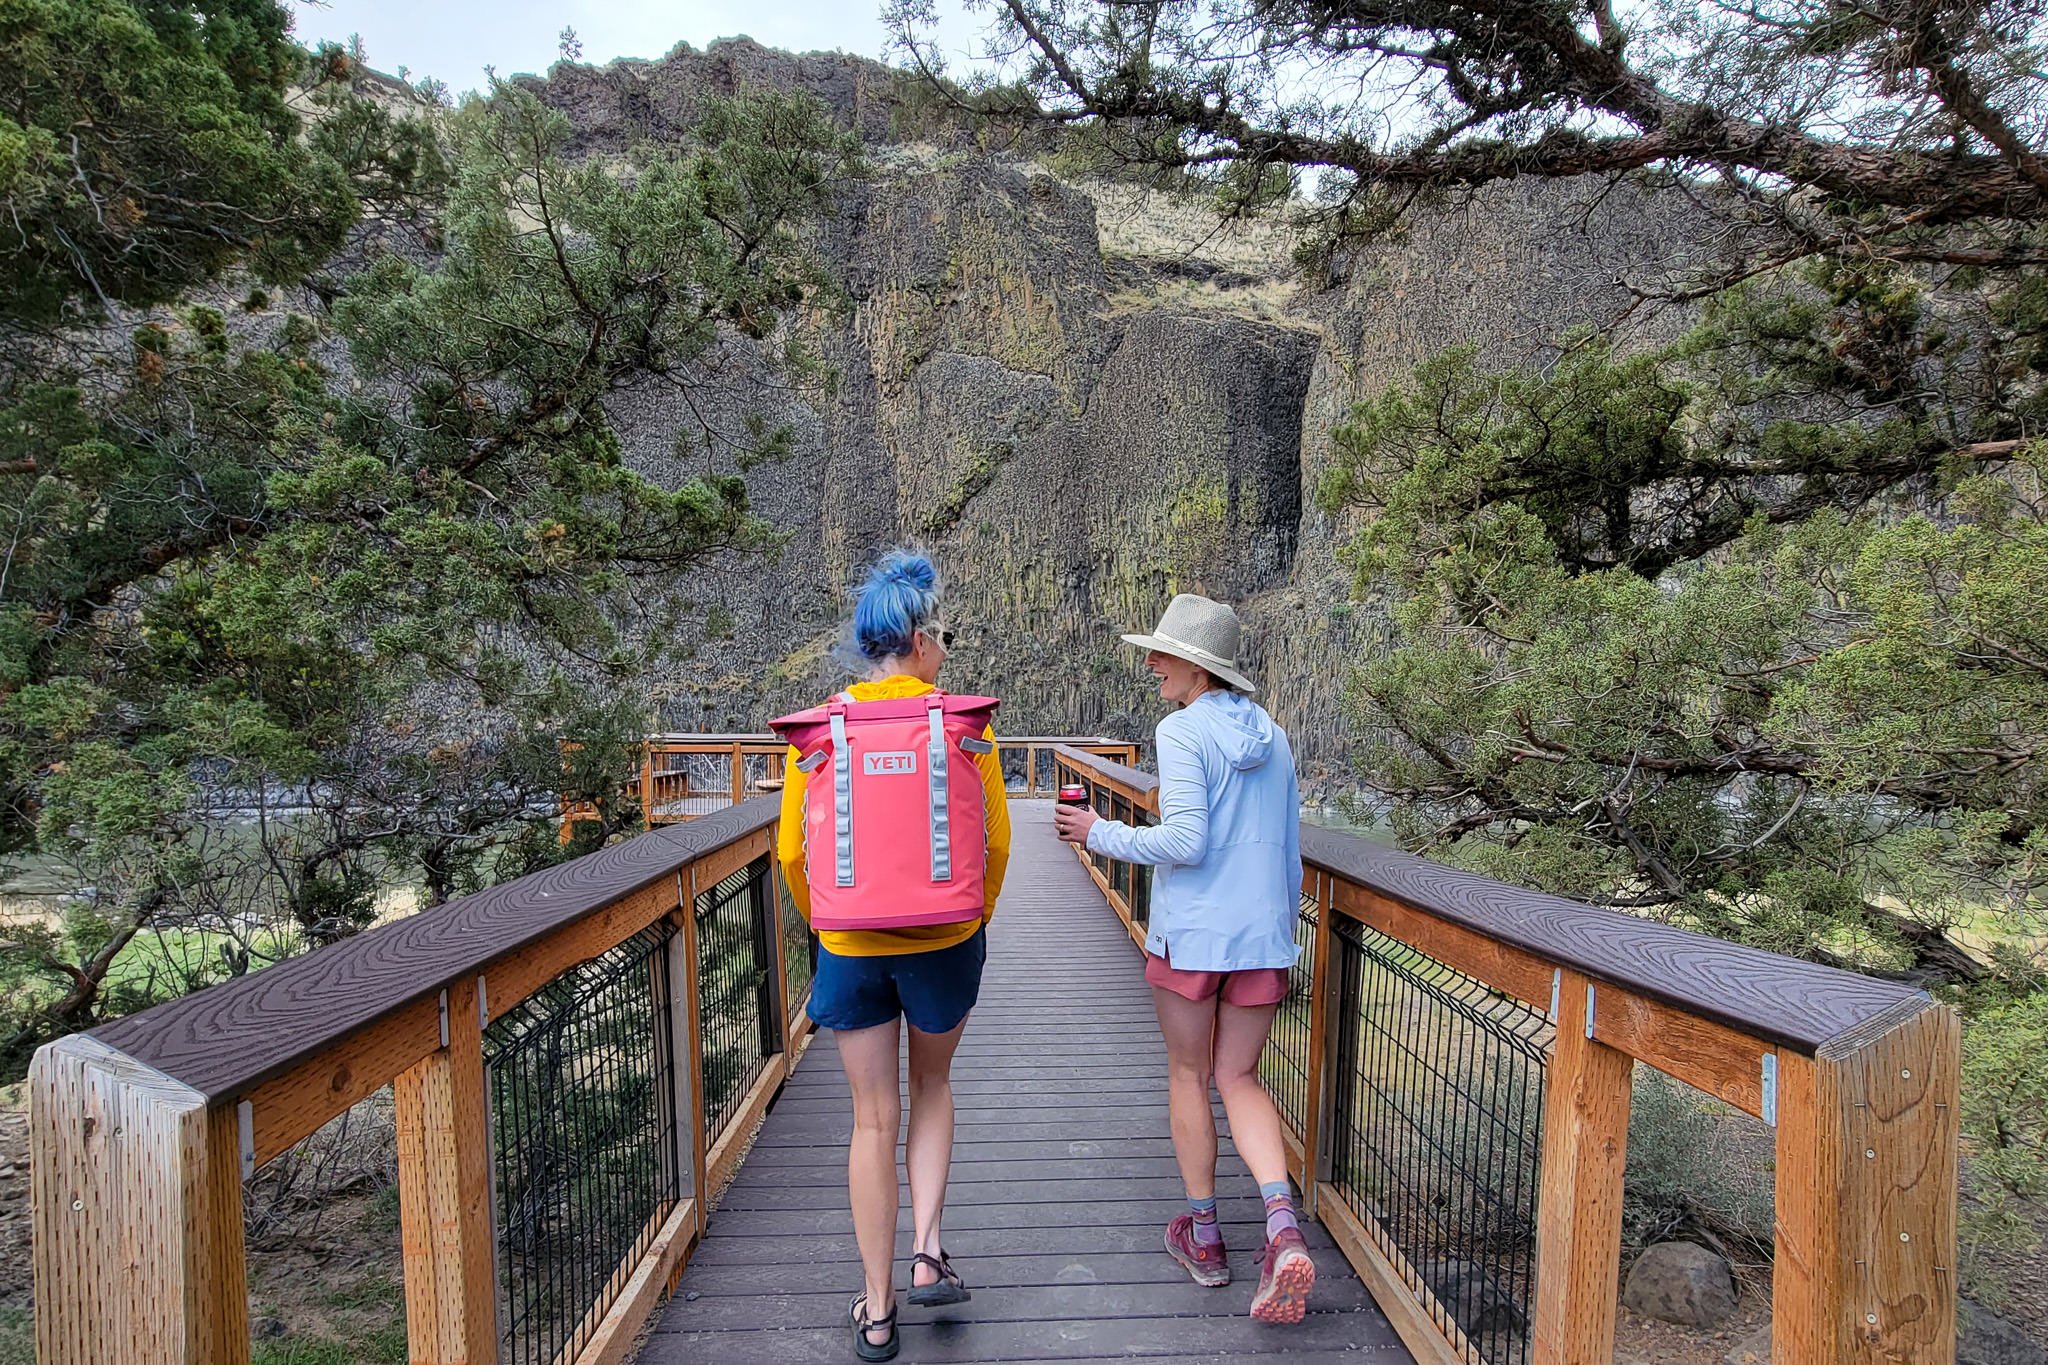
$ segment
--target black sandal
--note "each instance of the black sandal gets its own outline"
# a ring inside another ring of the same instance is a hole
[[[862,1361],[883,1362],[895,1359],[900,1349],[900,1336],[897,1325],[897,1312],[895,1308],[883,1319],[870,1319],[866,1317],[867,1296],[864,1292],[851,1300],[850,1313],[857,1355]],[[871,1329],[886,1326],[889,1330],[887,1340],[877,1345],[869,1339],[868,1333]]]
[[[913,1258],[913,1283],[907,1294],[909,1302],[920,1307],[942,1306],[965,1302],[971,1299],[971,1293],[951,1265],[949,1256],[942,1250],[937,1258],[924,1253],[916,1253]],[[929,1265],[939,1276],[931,1285],[915,1285],[914,1277],[918,1265]]]

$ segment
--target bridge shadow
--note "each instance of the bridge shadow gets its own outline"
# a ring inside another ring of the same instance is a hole
[[[1269,1327],[1248,1318],[1264,1226],[1255,1183],[1226,1139],[1219,1179],[1220,1209],[1237,1279],[1222,1290],[1196,1287],[1160,1247],[1164,1224],[1186,1208],[1168,1134],[1164,1056],[1138,951],[1070,850],[1053,839],[1047,803],[1016,802],[1014,859],[993,926],[987,980],[955,1065],[956,1144],[945,1227],[947,1246],[975,1294],[972,1302],[947,1309],[901,1308],[904,1362],[1245,1358],[1285,1355],[1297,1360],[1411,1359],[1346,1260],[1318,1225],[1306,1228],[1320,1271],[1309,1317],[1297,1327]],[[851,1127],[847,1086],[827,1034],[819,1036],[776,1104],[639,1358],[646,1365],[688,1361],[839,1362],[853,1359],[846,1311],[861,1283],[845,1185],[845,1147]],[[898,1255],[907,1267],[910,1218],[905,1190]]]

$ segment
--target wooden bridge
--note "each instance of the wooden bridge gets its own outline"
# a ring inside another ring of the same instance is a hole
[[[905,1361],[1216,1360],[1274,1354],[1496,1365],[1606,1361],[1613,1355],[1630,1080],[1638,1063],[1659,1069],[1775,1126],[1774,1361],[1954,1361],[1957,1031],[1953,1013],[1914,991],[1506,886],[1325,830],[1305,829],[1299,965],[1262,1072],[1282,1114],[1322,1273],[1309,1321],[1267,1328],[1243,1317],[1259,1239],[1249,1178],[1230,1156],[1221,1189],[1239,1284],[1199,1291],[1156,1249],[1163,1223],[1182,1206],[1166,1133],[1163,1063],[1135,951],[1151,911],[1147,869],[1079,857],[1052,841],[1044,805],[1016,802],[1016,857],[995,926],[988,983],[954,1071],[961,1115],[946,1240],[977,1292],[956,1310],[905,1310]],[[803,1019],[809,941],[773,874],[774,796],[765,794],[650,833],[43,1049],[31,1073],[38,1360],[236,1365],[250,1357],[241,1185],[351,1106],[390,1085],[398,1128],[407,1339],[416,1362],[839,1361],[852,1357],[843,1311],[859,1277],[842,1181],[848,1114],[842,1077]],[[1153,779],[1098,755],[1063,747],[1055,760],[1104,813],[1146,823],[1157,809]]]
[[[1238,1278],[1223,1291],[1198,1288],[1160,1248],[1165,1222],[1186,1208],[1167,1130],[1165,1057],[1137,949],[1073,854],[1053,837],[1047,803],[1017,804],[1013,864],[991,933],[985,988],[955,1062],[956,1142],[944,1242],[976,1293],[971,1303],[934,1311],[902,1306],[903,1361],[1105,1360],[1139,1354],[1406,1362],[1411,1359],[1351,1268],[1319,1228],[1311,1229],[1322,1270],[1309,1318],[1291,1331],[1262,1326],[1247,1317],[1265,1219],[1256,1184],[1226,1143],[1218,1201]],[[846,1309],[863,1282],[847,1204],[845,1151],[852,1132],[849,1091],[826,1036],[817,1042],[773,1109],[640,1359],[647,1365],[702,1361],[843,1362],[851,1358]],[[901,1224],[909,1247],[907,1187]]]

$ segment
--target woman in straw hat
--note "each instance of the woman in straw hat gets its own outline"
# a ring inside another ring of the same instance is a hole
[[[1217,1133],[1208,1097],[1211,1078],[1223,1100],[1234,1141],[1266,1197],[1266,1244],[1251,1316],[1269,1322],[1299,1322],[1315,1272],[1293,1209],[1279,1117],[1256,1072],[1298,952],[1293,935],[1301,881],[1297,778],[1288,736],[1249,695],[1256,689],[1238,668],[1241,626],[1233,609],[1198,595],[1174,596],[1153,634],[1121,637],[1144,650],[1162,697],[1180,708],[1159,723],[1155,735],[1160,781],[1160,823],[1145,829],[1101,818],[1086,808],[1057,807],[1059,837],[1116,860],[1157,866],[1145,966],[1169,1055],[1171,1134],[1191,1209],[1166,1229],[1165,1247],[1199,1285],[1225,1286],[1231,1275],[1216,1216]]]

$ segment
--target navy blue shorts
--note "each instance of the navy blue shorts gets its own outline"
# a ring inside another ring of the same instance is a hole
[[[857,1031],[890,1022],[900,1015],[919,1031],[934,1034],[947,1033],[962,1023],[976,1003],[986,957],[986,928],[959,944],[935,951],[871,956],[842,956],[820,947],[807,1013],[820,1028]]]

